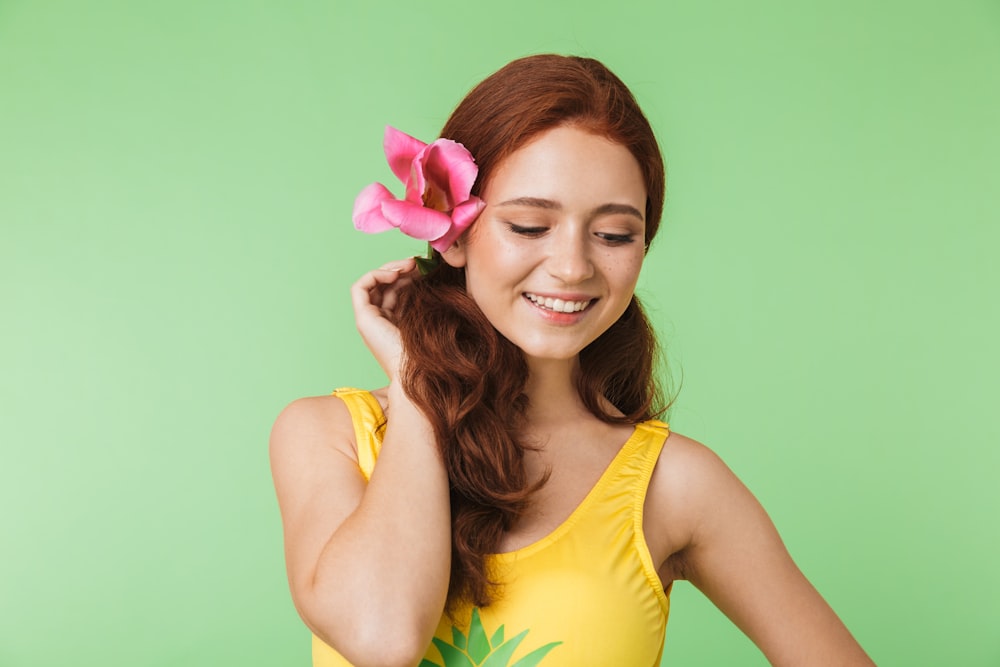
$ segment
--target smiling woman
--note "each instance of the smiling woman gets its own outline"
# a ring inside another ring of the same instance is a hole
[[[530,359],[573,359],[620,317],[632,298],[644,255],[644,214],[646,196],[644,180],[635,158],[624,146],[568,124],[545,132],[508,157],[490,179],[482,193],[488,204],[464,242],[457,243],[443,253],[446,263],[465,269],[466,290],[494,327]]]
[[[657,343],[634,291],[645,254],[659,227],[664,191],[664,164],[651,128],[625,85],[595,59],[539,55],[512,62],[471,91],[445,125],[439,145],[387,132],[386,151],[408,194],[400,203],[382,186],[366,188],[355,207],[355,223],[371,232],[395,226],[431,241],[431,270],[423,276],[412,257],[366,273],[351,289],[357,327],[390,381],[387,387],[370,392],[350,388],[294,402],[277,418],[272,437],[272,465],[284,522],[289,582],[300,615],[313,632],[314,665],[544,665],[656,665],[661,657],[672,581],[689,578],[778,665],[871,665],[870,660],[789,557],[767,515],[746,488],[709,449],[670,430],[659,418],[666,408],[654,372]],[[444,146],[454,160],[424,159],[435,145]]]

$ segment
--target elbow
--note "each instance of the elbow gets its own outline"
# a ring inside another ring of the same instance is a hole
[[[380,623],[372,624],[362,630],[355,628],[353,632],[347,633],[342,631],[331,634],[322,633],[317,636],[336,650],[355,667],[416,667],[426,653],[430,640],[415,632],[400,632],[397,628]]]
[[[300,614],[306,624],[319,639],[335,650],[354,667],[415,667],[425,655],[434,632],[435,627],[425,628],[426,623],[408,622],[391,614],[378,614],[352,613],[348,619],[342,618],[336,620],[314,612],[309,614],[300,609]]]
[[[365,642],[366,649],[363,656],[359,656],[359,660],[352,663],[357,667],[416,667],[426,653],[428,642],[416,641],[416,636],[404,637],[387,637],[386,634],[394,634],[383,630],[378,637],[374,637]]]

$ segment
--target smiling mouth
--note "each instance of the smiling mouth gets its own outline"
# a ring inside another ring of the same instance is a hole
[[[594,300],[571,301],[555,298],[539,296],[531,293],[524,293],[524,297],[542,309],[563,313],[573,313],[585,310]]]

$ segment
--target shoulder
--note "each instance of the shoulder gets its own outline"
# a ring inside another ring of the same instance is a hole
[[[270,439],[270,451],[272,460],[305,451],[317,452],[321,451],[341,453],[357,462],[357,447],[354,425],[351,412],[344,400],[335,393],[327,395],[300,398],[287,405],[279,414],[272,427]],[[382,409],[386,409],[387,397],[386,388],[368,391],[378,402]]]
[[[675,579],[686,579],[698,588],[761,649],[773,665],[873,665],[839,619],[796,566],[764,508],[717,454],[700,442],[671,433],[656,465],[647,498],[647,510],[652,518],[646,541],[658,545],[659,573],[665,586]]]
[[[676,432],[671,431],[659,456],[651,481],[650,492],[666,501],[703,495],[719,485],[727,485],[738,481],[728,467],[718,455],[705,444]]]
[[[353,427],[350,413],[344,401],[334,395],[325,395],[300,398],[293,401],[282,410],[275,421],[270,434],[270,453],[273,464],[287,458],[308,452],[342,453],[356,459]]]
[[[365,482],[358,464],[352,417],[347,404],[335,394],[297,399],[286,406],[275,420],[270,436],[270,467],[284,531],[286,564],[294,599],[298,600],[309,590],[319,556],[330,536],[360,502],[365,488]]]
[[[664,445],[651,477],[646,499],[647,537],[661,562],[685,552],[718,514],[755,501],[740,480],[717,454],[705,444],[676,432],[671,431]],[[675,578],[683,578],[680,572]]]
[[[270,433],[269,452],[271,472],[286,529],[303,517],[317,514],[309,508],[317,498],[324,498],[327,505],[335,503],[342,493],[348,505],[360,497],[364,480],[359,469],[356,439],[351,413],[345,401],[335,395],[324,395],[297,399],[286,406],[277,417]]]

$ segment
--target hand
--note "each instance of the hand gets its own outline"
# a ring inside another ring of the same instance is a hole
[[[402,357],[402,348],[398,329],[394,323],[393,314],[400,289],[411,283],[419,275],[415,259],[411,258],[391,262],[365,274],[351,286],[351,294],[357,327],[364,341],[391,382],[397,381]]]

